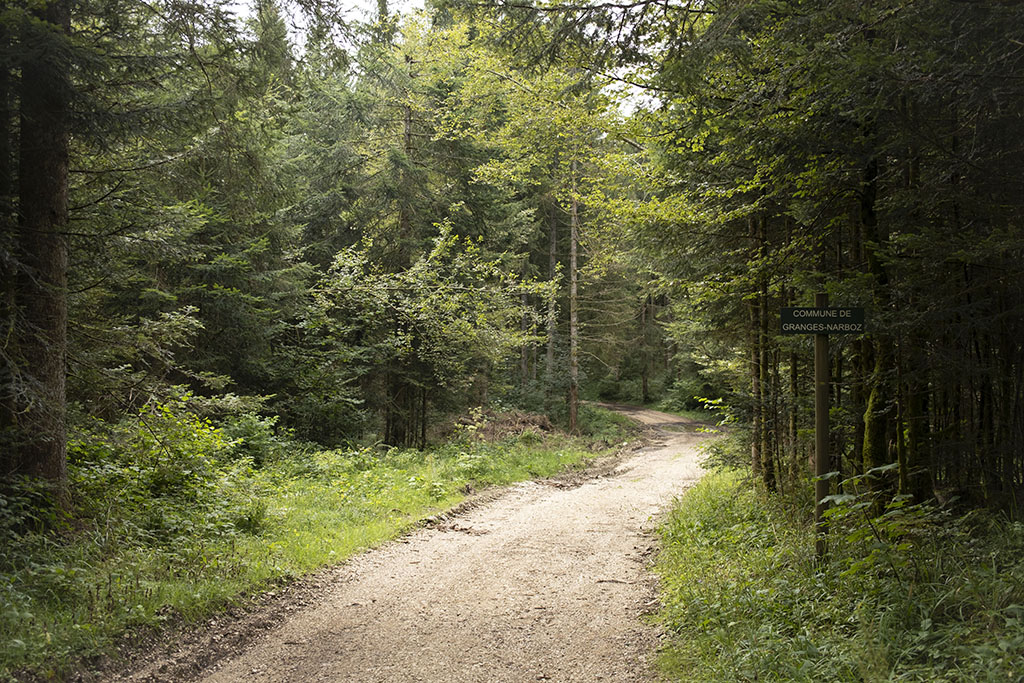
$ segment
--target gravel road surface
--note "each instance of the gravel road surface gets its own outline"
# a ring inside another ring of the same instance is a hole
[[[579,481],[528,482],[512,486],[477,507],[417,531],[322,574],[292,596],[264,608],[273,613],[208,626],[207,630],[121,679],[134,681],[283,682],[328,681],[461,683],[551,681],[655,681],[652,665],[659,641],[657,628],[644,622],[643,615],[657,608],[655,580],[648,569],[656,540],[651,533],[663,511],[702,475],[695,447],[702,437],[690,422],[661,412],[619,408],[656,431],[656,444],[628,456],[599,476]]]

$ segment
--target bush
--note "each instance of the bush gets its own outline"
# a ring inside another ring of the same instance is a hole
[[[266,463],[281,459],[292,445],[293,433],[289,431],[281,434],[277,426],[279,420],[279,416],[266,417],[250,412],[231,416],[225,420],[221,429],[222,433],[232,444],[231,451],[235,459],[250,460],[255,467],[261,467]]]
[[[136,417],[112,425],[96,419],[72,437],[69,444],[69,470],[79,518],[123,519],[122,532],[138,531],[138,538],[124,540],[166,544],[175,543],[184,537],[191,539],[229,534],[238,529],[232,520],[245,519],[244,526],[251,528],[253,524],[251,497],[242,475],[252,462],[239,456],[239,442],[230,440],[220,429],[190,413],[184,401],[148,406]]]

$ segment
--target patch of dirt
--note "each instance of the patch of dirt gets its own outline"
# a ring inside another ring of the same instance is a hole
[[[130,668],[106,681],[275,681],[446,682],[611,681],[618,683],[655,680],[651,666],[661,634],[641,617],[657,608],[656,580],[648,570],[655,544],[652,532],[669,503],[702,476],[695,447],[701,437],[689,431],[667,431],[663,428],[689,424],[679,417],[631,408],[631,417],[658,430],[659,445],[599,462],[590,469],[482,493],[448,514],[437,516],[403,538],[273,592],[151,650]]]

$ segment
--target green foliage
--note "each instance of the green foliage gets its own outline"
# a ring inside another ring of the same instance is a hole
[[[863,338],[833,338],[840,422],[851,427],[841,444],[849,468],[859,471],[900,459],[900,489],[928,498],[931,483],[969,493],[975,503],[1005,509],[1019,506],[1019,478],[1008,474],[1020,455],[1021,412],[1013,407],[1023,357],[1015,340],[1021,337],[1020,280],[994,274],[1021,270],[1020,195],[1004,179],[1020,175],[1022,118],[1006,115],[1024,103],[1022,54],[1005,47],[1020,41],[1023,23],[1020,4],[970,4],[941,0],[923,3],[826,1],[726,0],[699,17],[680,7],[651,60],[655,72],[640,78],[655,87],[660,106],[635,117],[650,138],[650,166],[623,167],[647,193],[620,201],[620,220],[674,299],[668,329],[681,362],[698,366],[700,376],[735,394],[750,413],[766,485],[773,488],[777,464],[803,457],[798,431],[809,426],[810,356],[805,339],[778,338],[778,309],[810,302],[814,291],[826,290],[834,304],[866,305],[872,333]],[[767,432],[791,421],[787,439],[773,439]],[[888,447],[894,433],[903,435],[897,448]]]
[[[1024,526],[977,514],[959,518],[933,507],[898,501],[874,518],[858,498],[840,498],[830,515],[832,544],[825,562],[814,561],[814,539],[809,523],[796,520],[774,500],[752,490],[735,471],[711,474],[684,496],[661,531],[664,549],[658,564],[665,593],[664,623],[673,636],[662,659],[671,680],[716,681],[755,680],[820,681],[898,680],[903,681],[945,681],[1014,680],[1024,653],[1024,554]]]
[[[372,260],[370,243],[341,251],[313,293],[314,302],[303,325],[311,341],[317,340],[328,368],[343,374],[338,382],[358,379],[365,388],[369,407],[389,415],[420,407],[409,399],[415,392],[429,392],[429,402],[434,405],[474,399],[468,392],[482,367],[502,367],[511,352],[523,342],[519,326],[525,312],[520,303],[521,295],[543,291],[503,270],[500,263],[483,255],[478,240],[462,239],[452,233],[450,226],[444,225],[431,250],[401,272],[388,272]],[[394,433],[397,445],[410,445],[416,433],[407,424],[403,434]]]
[[[706,440],[699,447],[703,455],[702,466],[708,469],[729,471],[749,467],[750,455],[750,431],[740,428],[733,428],[717,438]]]
[[[41,532],[56,527],[63,518],[55,503],[50,486],[46,482],[26,477],[13,477],[4,482],[4,488],[0,493],[0,539],[12,538],[23,532]]]
[[[680,372],[665,391],[665,396],[658,404],[664,409],[671,411],[697,411],[719,407],[711,401],[721,398],[723,391],[697,376],[685,374]]]
[[[248,412],[227,417],[221,429],[222,434],[231,442],[234,457],[250,461],[258,468],[265,463],[281,459],[287,454],[288,450],[296,448],[290,432],[278,428],[279,416],[266,417],[252,412]]]
[[[97,421],[72,439],[69,449],[70,474],[79,503],[78,516],[83,519],[111,516],[132,518],[131,524],[120,531],[126,535],[117,542],[169,546],[204,538],[214,539],[229,536],[237,530],[234,521],[248,517],[247,525],[251,527],[250,493],[243,484],[251,460],[236,457],[242,441],[231,442],[220,429],[190,413],[183,400],[175,403],[149,406],[136,418],[112,425]]]
[[[579,417],[579,427],[581,435],[590,439],[596,443],[604,442],[606,446],[621,441],[625,435],[634,434],[639,430],[636,423],[627,416],[585,403],[580,406]]]
[[[697,430],[716,437],[703,440],[697,447],[702,455],[701,466],[708,470],[732,472],[750,468],[751,434],[749,428],[739,420],[734,410],[720,398],[712,399],[696,396],[693,400],[701,407],[696,410],[672,410],[672,404],[658,408],[679,414],[705,424]]]

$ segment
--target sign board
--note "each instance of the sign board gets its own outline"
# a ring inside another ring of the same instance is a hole
[[[851,308],[835,307],[785,307],[780,309],[781,334],[861,334],[865,332],[865,318],[864,309],[860,307]]]

